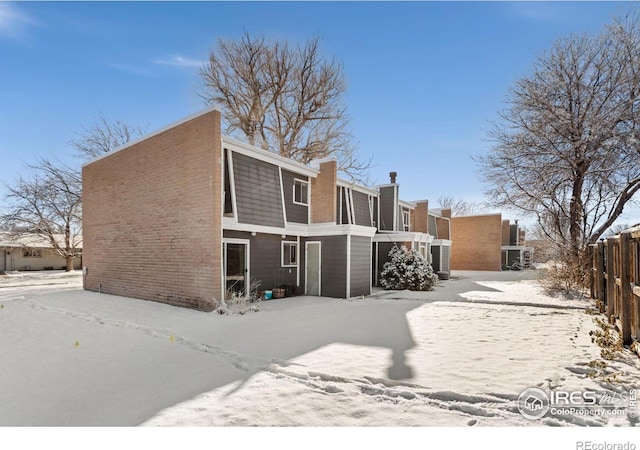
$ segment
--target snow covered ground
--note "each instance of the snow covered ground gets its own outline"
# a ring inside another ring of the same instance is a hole
[[[483,273],[460,272],[427,293],[377,291],[369,298],[347,300],[299,297],[263,302],[262,311],[241,316],[219,316],[155,303],[81,291],[81,274],[43,273],[0,277],[0,426],[195,426],[400,427],[411,426],[426,427],[637,426],[636,410],[627,406],[621,416],[587,416],[562,410],[532,421],[519,413],[517,398],[525,388],[538,387],[547,392],[590,392],[628,400],[630,391],[640,385],[640,359],[627,352],[603,369],[589,367],[590,361],[599,360],[599,348],[591,343],[588,332],[594,329],[593,317],[584,312],[591,302],[546,296],[529,272]],[[605,380],[615,372],[617,381]]]

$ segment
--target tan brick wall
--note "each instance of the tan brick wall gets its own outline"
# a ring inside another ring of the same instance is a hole
[[[474,270],[501,271],[501,259],[502,225],[501,214],[493,214],[480,216],[452,217],[451,222],[452,245],[451,264],[451,270]]]
[[[450,219],[437,217],[436,218],[437,235],[436,238],[439,239],[445,239],[450,240]]]
[[[88,269],[85,286],[90,290],[207,310],[214,309],[214,299],[221,297],[222,233],[222,161],[219,111],[210,111],[83,167],[83,204],[84,264]]]
[[[510,221],[508,220],[503,220],[502,223],[502,245],[506,246],[510,245]]]
[[[417,232],[428,233],[428,201],[424,201],[422,202],[417,202],[416,207],[414,211],[413,222],[413,231]]]
[[[320,172],[316,178],[312,178],[311,183],[311,223],[319,223],[336,222],[337,194],[336,196],[337,176],[337,163],[334,159],[320,164]]]

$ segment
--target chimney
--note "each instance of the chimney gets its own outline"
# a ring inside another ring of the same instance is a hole
[[[317,177],[311,179],[311,223],[336,223],[336,216],[337,200],[336,196],[337,176],[337,161],[333,158],[329,158],[319,163],[320,172]]]
[[[389,177],[390,175],[390,182],[391,184],[395,184],[396,182],[397,172],[390,172]]]

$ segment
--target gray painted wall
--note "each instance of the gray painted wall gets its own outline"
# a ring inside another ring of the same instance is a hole
[[[231,238],[248,239],[250,242],[250,276],[252,281],[260,281],[260,285],[259,290],[271,289],[287,283],[296,286],[297,268],[285,268],[281,267],[281,241],[296,241],[288,236],[287,239],[282,239],[280,235],[265,234],[259,233],[255,236],[251,236],[251,233],[225,230],[223,234],[223,238]],[[303,282],[303,277],[301,277],[301,285]],[[301,265],[299,260],[299,269]]]
[[[513,246],[518,245],[518,225],[514,224],[510,225],[510,236],[509,245]]]
[[[346,236],[330,236],[326,237],[310,237],[306,241],[317,241],[321,242],[321,295],[329,297],[344,298],[346,294]]]
[[[371,238],[360,236],[351,236],[351,263],[350,272],[351,276],[350,295],[352,296],[369,295],[371,282],[370,278],[371,262],[371,250],[372,252]]]
[[[450,259],[451,247],[447,246],[443,246],[442,248],[441,246],[442,254],[442,266],[440,270],[440,271],[449,273],[450,271]]]
[[[394,243],[386,242],[377,242],[378,254],[377,275],[378,281],[381,280],[379,276],[383,269],[384,265],[389,259],[388,255],[390,250],[394,247]]]
[[[233,165],[238,221],[244,223],[277,227],[284,227],[284,216],[282,202],[279,171],[277,166],[236,153],[233,153]],[[261,187],[256,190],[256,186]]]
[[[2,250],[0,250],[0,272],[2,272],[6,271],[6,251]]]
[[[355,224],[365,226],[371,226],[371,222],[369,204],[369,196],[366,194],[357,191],[353,191],[353,196],[355,219]]]
[[[437,238],[438,234],[437,233],[437,224],[436,217],[431,215],[428,215],[428,233],[433,236]]]
[[[309,182],[308,176],[299,175],[283,169],[282,172],[284,196],[287,219],[288,222],[303,223],[308,223],[308,206],[296,204],[293,201],[294,179],[298,179]],[[310,185],[307,186],[310,190]]]
[[[441,251],[442,247],[437,245],[435,246],[431,246],[432,264],[433,270],[437,272],[441,270],[441,265],[440,261],[441,255]]]
[[[397,206],[395,195],[395,190],[394,186],[386,186],[380,188],[379,202],[380,208],[380,221],[379,230],[394,231],[394,211]]]

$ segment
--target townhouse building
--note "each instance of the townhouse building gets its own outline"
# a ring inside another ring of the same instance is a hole
[[[451,241],[447,213],[428,210],[428,201],[410,202],[400,200],[395,174],[388,185],[367,187],[339,178],[336,160],[330,158],[305,165],[221,134],[220,111],[213,108],[194,115],[97,158],[83,166],[83,208],[85,287],[90,290],[211,311],[228,292],[285,288],[288,295],[302,294],[343,298],[369,295],[390,250],[395,243],[414,249],[438,264],[438,269],[448,272]]]

